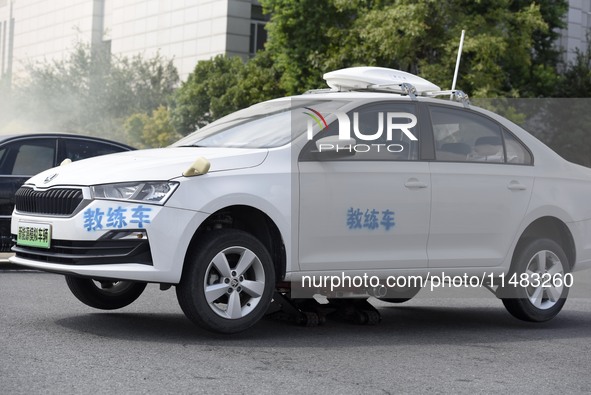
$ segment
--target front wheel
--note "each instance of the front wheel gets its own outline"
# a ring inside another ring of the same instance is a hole
[[[258,239],[246,232],[233,229],[225,229],[208,232],[191,252],[186,262],[186,267],[181,280],[176,289],[179,304],[187,317],[197,325],[207,330],[220,333],[234,333],[246,330],[260,320],[267,310],[271,302],[275,283],[274,265],[268,251]]]
[[[565,275],[571,271],[567,256],[560,245],[549,239],[538,239],[529,241],[517,252],[513,260],[509,281],[513,277],[516,281],[513,285],[508,285],[502,290],[503,294],[502,301],[507,310],[515,317],[524,321],[537,322],[547,321],[555,317],[562,310],[568,295],[569,287],[565,286],[566,280]]]
[[[124,307],[132,303],[141,295],[146,287],[146,283],[129,281],[99,281],[67,275],[66,282],[70,290],[76,298],[85,304],[91,307],[104,310],[112,310]]]
[[[379,300],[390,303],[400,304],[408,301],[415,297],[421,289],[420,285],[413,287],[404,287],[400,288],[396,287],[388,289],[386,296],[378,298]]]

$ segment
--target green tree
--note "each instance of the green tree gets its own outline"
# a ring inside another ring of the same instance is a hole
[[[461,29],[467,29],[458,87],[477,97],[511,97],[547,95],[559,84],[556,69],[560,53],[552,45],[557,36],[556,29],[563,25],[562,17],[567,8],[567,0],[541,0],[535,3],[528,0],[315,0],[260,0],[266,12],[272,15],[267,27],[269,36],[266,48],[246,63],[237,58],[217,57],[209,61],[199,62],[188,79],[175,94],[171,119],[178,132],[186,134],[224,115],[257,102],[280,96],[298,94],[307,90],[326,86],[321,76],[330,70],[361,65],[392,67],[421,75],[445,88],[450,88]]]
[[[557,72],[557,66],[562,62],[562,52],[556,43],[560,36],[560,29],[566,27],[565,16],[568,10],[568,0],[535,0],[538,6],[543,20],[547,24],[547,28],[537,29],[532,32],[532,54],[528,72],[523,77],[521,85],[522,96],[535,97],[546,96],[551,96],[558,86],[560,78]],[[532,0],[514,0],[510,5],[510,11],[518,10],[532,3]]]
[[[280,88],[278,82],[280,78],[280,74],[275,65],[268,51],[259,51],[256,56],[245,63],[238,76],[237,83],[229,88],[222,98],[222,102],[232,109],[228,113],[238,110],[263,101],[285,96],[286,92]]]
[[[591,30],[587,34],[587,47],[585,50],[575,49],[575,60],[568,64],[564,73],[557,92],[556,95],[559,97],[573,97],[578,98],[587,97],[591,97]]]
[[[145,113],[137,113],[132,115],[125,121],[124,126],[127,139],[127,143],[139,148],[155,148],[168,146],[177,140],[181,137],[175,130],[170,119],[170,113],[166,107],[161,106],[152,112],[151,116]]]
[[[221,99],[228,89],[236,84],[238,76],[244,66],[240,58],[229,58],[219,55],[209,60],[199,61],[194,70],[187,79],[175,93],[172,119],[176,128],[181,134],[186,135],[222,116],[232,111],[225,107]]]
[[[266,52],[260,52],[254,58],[245,63],[238,57],[217,56],[210,60],[200,61],[188,78],[175,93],[172,115],[173,124],[178,132],[185,135],[223,116],[256,103],[285,95],[285,92],[279,88],[278,83],[279,75],[273,64],[272,60]]]
[[[590,148],[591,144],[591,134],[588,127],[591,123],[591,76],[591,30],[587,35],[587,48],[575,50],[575,60],[568,63],[565,70],[561,76],[554,95],[559,98],[541,100],[537,99],[533,104],[529,105],[530,111],[534,116],[529,117],[529,125],[525,126],[538,137],[566,159],[585,166],[591,166]]]
[[[357,15],[362,15],[367,8],[359,0],[350,2],[333,0],[302,0],[298,1],[286,0],[261,0],[265,12],[271,13],[271,20],[266,26],[268,33],[268,41],[265,49],[270,52],[272,57],[281,73],[280,86],[289,94],[297,94],[310,89],[324,86],[322,79],[322,73],[330,70],[325,63],[337,63],[339,67],[351,65],[339,51],[339,47],[348,44],[346,31],[350,31]]]
[[[562,26],[561,17],[566,9],[566,0],[533,3],[528,1],[496,0],[350,0],[328,0],[320,2],[312,0],[260,0],[266,11],[271,13],[271,20],[267,26],[269,37],[267,48],[281,73],[280,86],[291,94],[323,86],[321,75],[330,70],[359,65],[391,67],[419,74],[448,89],[451,83],[460,33],[464,28],[467,32],[458,86],[470,94],[481,96],[509,95],[514,96],[539,94],[537,90],[547,86],[543,83],[555,68],[558,54],[548,44],[555,36],[554,29]]]
[[[79,43],[65,60],[36,63],[27,66],[27,77],[17,82],[13,89],[14,105],[20,118],[32,129],[39,130],[91,134],[125,141],[123,134],[123,122],[130,115],[137,112],[145,112],[149,114],[159,106],[166,104],[178,80],[178,74],[171,60],[167,60],[158,55],[150,59],[144,59],[140,54],[131,58],[91,52],[89,46]]]

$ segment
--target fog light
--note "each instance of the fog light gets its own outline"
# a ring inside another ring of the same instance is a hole
[[[145,230],[112,230],[101,237],[100,240],[147,240],[148,238],[147,234]]]

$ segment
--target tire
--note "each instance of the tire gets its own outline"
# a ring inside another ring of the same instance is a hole
[[[530,286],[524,287],[520,285],[507,285],[501,290],[503,303],[509,313],[520,320],[532,322],[543,322],[552,319],[560,312],[564,305],[570,288],[563,285],[549,283],[550,287],[536,287]],[[570,272],[570,265],[567,257],[561,246],[551,239],[533,239],[526,242],[513,257],[512,269],[505,281],[509,281],[514,274],[518,281],[524,272],[530,275],[527,279],[535,280],[535,273],[539,274],[548,273],[552,276],[557,275],[561,280],[565,280],[564,275]]]
[[[422,288],[420,287],[407,287],[403,288],[390,288],[387,293],[386,297],[380,298],[378,299],[385,302],[398,304],[406,302],[413,298],[419,293]]]
[[[115,310],[127,306],[135,301],[142,293],[146,287],[146,283],[129,281],[104,281],[100,282],[90,279],[66,275],[66,282],[70,290],[75,297],[83,303],[91,307],[103,310]]]
[[[258,239],[244,231],[232,229],[222,229],[206,233],[197,245],[190,251],[181,280],[176,289],[179,305],[187,317],[195,324],[209,331],[228,334],[244,331],[259,321],[267,311],[271,302],[275,285],[275,274],[273,262],[266,248]]]

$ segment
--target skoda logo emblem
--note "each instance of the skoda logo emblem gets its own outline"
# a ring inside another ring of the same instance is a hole
[[[55,173],[45,178],[44,183],[48,183],[54,179],[58,176],[58,173]]]

